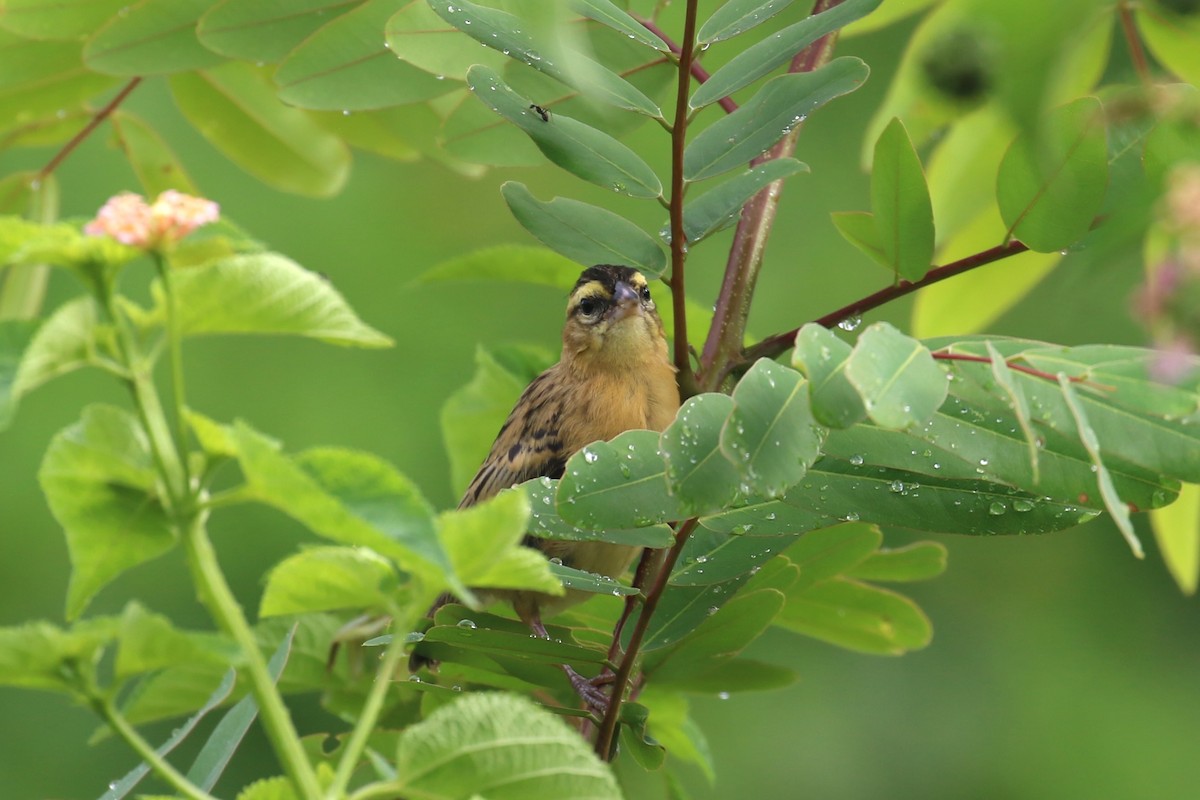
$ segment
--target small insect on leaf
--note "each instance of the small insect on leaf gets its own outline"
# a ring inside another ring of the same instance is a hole
[[[535,112],[540,117],[543,122],[550,122],[551,113],[549,109],[536,104],[530,104],[529,109]]]

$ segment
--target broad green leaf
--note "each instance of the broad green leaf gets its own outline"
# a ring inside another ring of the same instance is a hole
[[[866,415],[861,396],[845,375],[845,366],[853,348],[823,326],[810,323],[803,326],[796,337],[791,364],[807,378],[814,418],[821,424],[834,428],[846,428],[862,420]]]
[[[201,16],[196,31],[198,38],[209,49],[231,58],[260,63],[275,63],[281,60],[294,48],[337,16],[359,4],[357,0],[221,0]]]
[[[902,595],[845,578],[837,577],[806,588],[799,587],[788,593],[787,604],[774,623],[778,626],[849,649],[881,655],[897,655],[927,646],[932,636],[932,628],[928,619],[915,603]]]
[[[443,439],[451,465],[451,484],[456,496],[464,492],[489,453],[493,440],[524,389],[540,369],[549,365],[549,358],[541,353],[522,351],[532,361],[537,360],[539,369],[515,371],[498,359],[494,353],[481,346],[476,349],[475,360],[476,368],[471,380],[448,397],[442,407],[440,417]]]
[[[615,596],[626,596],[639,594],[639,590],[620,583],[612,578],[576,569],[560,564],[550,563],[550,571],[561,583],[564,589],[596,594],[607,594]]]
[[[525,30],[528,26],[517,17],[504,11],[476,5],[465,0],[428,0],[429,4],[439,16],[479,42],[592,97],[598,101],[661,119],[662,113],[655,103],[627,81],[587,56],[569,49],[569,37],[557,35],[552,39],[539,39]]]
[[[228,258],[202,266],[177,271],[172,280],[179,310],[179,329],[186,335],[237,333],[301,335],[336,344],[364,347],[389,347],[392,340],[362,322],[328,281],[277,254],[262,253]],[[160,288],[155,288],[159,316],[164,313],[165,301]]]
[[[708,19],[703,23],[697,36],[698,41],[702,43],[711,43],[734,37],[766,21],[789,6],[793,0],[729,0],[716,9]]]
[[[669,52],[669,46],[658,36],[634,19],[622,9],[608,0],[569,0],[568,7],[577,14],[600,23],[627,37],[632,40],[664,53]]]
[[[526,800],[537,797],[566,797],[620,800],[621,793],[610,769],[592,753],[588,744],[562,720],[523,697],[502,693],[469,694],[431,714],[427,719],[406,729],[401,735],[396,760],[396,795],[421,797],[430,800],[454,800],[476,796],[490,800]]]
[[[1186,82],[1195,85],[1200,84],[1200,54],[1195,46],[1196,36],[1200,34],[1200,26],[1193,11],[1191,15],[1173,12],[1187,8],[1187,4],[1154,3],[1135,7],[1137,27],[1146,45],[1156,60]]]
[[[823,454],[857,465],[868,463],[908,472],[941,477],[946,479],[979,480],[983,476],[1001,482],[992,472],[983,471],[976,460],[970,460],[976,451],[960,454],[957,449],[962,446],[962,441],[973,434],[956,425],[949,426],[954,433],[952,439],[944,443],[939,441],[935,447],[926,432],[938,431],[938,426],[930,424],[915,432],[891,431],[865,422],[845,429],[831,431],[822,448]],[[989,448],[997,443],[986,441],[977,447],[990,454]],[[951,420],[956,420],[953,411],[948,409],[944,416]],[[949,404],[952,400],[942,408],[958,408]],[[1000,443],[1008,443],[1005,438]]]
[[[175,154],[154,128],[141,118],[124,111],[117,111],[110,118],[117,139],[147,197],[155,197],[165,190],[172,189],[195,196],[200,194]]]
[[[697,694],[713,694],[723,697],[749,691],[772,691],[793,685],[800,675],[792,668],[745,658],[735,658],[717,663],[707,670],[671,678],[669,682],[656,676],[655,685],[662,685],[670,688]],[[672,755],[678,755],[677,750],[671,749]]]
[[[365,547],[393,559],[407,570],[428,577],[431,570],[448,575],[452,570],[450,559],[436,536],[432,510],[413,485],[384,461],[366,453],[330,448],[310,450],[293,459],[282,454],[275,443],[240,421],[233,428],[239,461],[251,496],[288,514],[318,535],[345,545]]]
[[[451,281],[477,281],[488,280],[520,282],[564,289],[573,285],[580,272],[579,263],[542,247],[518,245],[496,245],[475,250],[439,263],[417,277],[419,283]]]
[[[849,37],[869,33],[886,27],[901,19],[912,15],[930,5],[940,2],[940,0],[893,0],[875,11],[868,16],[849,25],[841,32],[841,37]]]
[[[410,2],[389,19],[384,30],[388,46],[397,57],[433,75],[456,81],[465,81],[468,68],[475,64],[483,64],[500,71],[509,59],[500,52],[489,48],[481,48],[478,43],[447,22],[426,2]]]
[[[34,172],[18,172],[0,180],[0,213],[18,214],[36,222],[47,224],[58,218],[60,211],[60,198],[58,180],[52,175],[43,178]],[[0,319],[33,319],[42,311],[47,293],[50,265],[43,263],[10,264],[0,275]],[[0,253],[7,249],[4,243],[0,243]],[[14,142],[13,147],[24,145]]]
[[[854,57],[839,58],[812,72],[781,75],[771,80],[735,112],[716,121],[702,131],[686,147],[684,155],[684,176],[690,182],[715,176],[746,163],[763,153],[825,103],[854,90],[864,82],[869,71],[865,63]]]
[[[640,703],[628,701],[621,706],[619,720],[619,745],[623,753],[628,753],[644,770],[651,771],[659,769],[665,761],[666,749],[657,739],[649,734],[648,729],[649,709]]]
[[[1087,414],[1079,400],[1070,379],[1064,373],[1058,373],[1058,381],[1065,401],[1075,420],[1079,437],[1092,460],[1101,497],[1105,506],[1136,557],[1143,558],[1144,554],[1140,541],[1133,529],[1129,508],[1118,495],[1111,476],[1102,458],[1100,442],[1089,422]]]
[[[394,568],[386,559],[364,547],[311,547],[288,557],[274,567],[267,576],[259,609],[259,618],[263,617],[352,608],[356,609],[384,607],[398,583]]]
[[[1013,143],[1001,164],[997,180],[997,196],[1001,213],[1010,234],[1040,253],[1058,251],[1075,243],[1087,233],[1103,205],[1108,176],[1106,135],[1101,104],[1094,98],[1081,98],[1052,112],[1040,128],[1041,136],[1022,135]]]
[[[84,48],[83,57],[88,67],[98,72],[121,76],[159,75],[208,68],[220,63],[225,59],[201,45],[196,35],[195,24],[211,4],[210,0],[142,0],[114,16],[91,36]]]
[[[928,419],[942,403],[947,394],[946,373],[939,368],[924,345],[904,335],[886,323],[876,323],[864,331],[846,363],[845,376],[861,395],[868,417],[885,428],[907,429]]]
[[[716,779],[713,755],[703,731],[689,715],[687,699],[675,691],[657,691],[654,686],[648,686],[638,697],[639,702],[649,708],[648,731],[676,759],[696,765],[705,777],[710,787],[715,785]],[[678,800],[686,800],[687,796],[674,772],[668,772],[667,777],[672,797]]]
[[[404,4],[405,0],[370,0],[362,5],[330,22],[307,38],[288,54],[274,74],[274,81],[280,88],[279,97],[288,104],[319,110],[362,111],[418,102],[443,94],[453,89],[453,85],[395,57],[379,34],[390,17]]]
[[[240,167],[274,188],[307,196],[328,196],[338,192],[349,174],[350,156],[346,146],[335,136],[325,131],[301,110],[286,105],[279,100],[266,72],[244,63],[230,63],[210,70],[174,75],[170,80],[172,95],[183,114],[217,149]]]
[[[787,518],[799,516],[775,511],[763,513],[759,509],[758,524],[746,522],[729,529],[729,522],[725,522],[726,531],[718,532],[709,528],[693,531],[670,577],[671,586],[705,586],[729,582],[752,573],[772,556],[780,552],[793,540],[805,531],[830,525],[834,520],[809,514],[806,522],[798,523]],[[740,508],[737,520],[745,520],[751,514]]]
[[[545,119],[533,108],[531,103],[508,86],[495,71],[477,64],[468,71],[467,80],[476,96],[498,113],[523,130],[552,162],[582,179],[631,197],[654,198],[662,195],[662,184],[652,168],[630,148],[602,131],[560,114],[555,114]]]
[[[117,15],[120,10],[128,6],[128,0],[61,0],[50,4],[42,0],[5,0],[0,13],[0,28],[28,39],[73,41],[88,36],[104,23]]]
[[[715,72],[692,96],[689,105],[695,110],[716,101],[746,86],[792,59],[807,46],[821,37],[868,13],[879,5],[883,0],[847,0],[838,5],[785,28],[740,52]],[[866,78],[865,71],[858,83]]]
[[[784,606],[784,593],[775,589],[764,589],[740,594],[702,622],[693,633],[668,650],[655,652],[644,667],[656,684],[671,685],[702,675],[733,659],[746,647],[764,632]]]
[[[44,690],[72,692],[75,688],[72,672],[63,668],[68,664],[86,670],[98,661],[104,650],[117,636],[119,621],[116,617],[96,617],[79,621],[66,631],[45,621],[27,622],[19,626],[0,628],[0,685]]]
[[[446,153],[474,164],[493,166],[543,166],[547,159],[534,141],[520,129],[508,123],[505,118],[498,116],[491,107],[477,100],[469,88],[465,87],[457,93],[447,96],[447,100],[458,96],[459,101],[437,131],[437,141]],[[554,113],[548,109],[544,109],[549,117]]]
[[[1188,484],[1183,487],[1178,499],[1173,505],[1151,511],[1150,519],[1162,557],[1176,583],[1185,594],[1194,595],[1200,575],[1200,486]]]
[[[190,409],[184,409],[184,418],[188,427],[192,432],[205,454],[215,458],[237,458],[238,450],[232,427],[218,422]]]
[[[900,120],[896,118],[886,127],[876,143],[871,180],[871,201],[878,242],[888,265],[899,278],[913,281],[921,279],[932,266],[935,235],[933,213],[929,192],[919,159]]]
[[[321,127],[339,137],[352,148],[401,162],[417,161],[423,152],[416,142],[420,137],[413,132],[417,118],[429,118],[433,113],[426,104],[350,114],[330,113],[312,113],[312,117]]]
[[[1033,429],[1028,402],[1023,392],[1015,382],[1012,372],[1003,356],[998,352],[990,340],[986,345],[991,362],[992,372],[998,387],[1005,393],[1009,405],[1025,437],[1028,448],[1034,484],[1039,483],[1039,472],[1038,439]]]
[[[523,184],[509,181],[502,186],[501,192],[512,213],[527,230],[550,248],[583,265],[611,263],[635,267],[649,278],[657,277],[665,269],[666,259],[662,249],[651,236],[626,219],[599,207],[566,198],[556,198],[548,202],[543,202],[534,197]]]
[[[734,406],[720,433],[720,451],[739,471],[743,495],[753,494],[773,499],[781,495],[790,486],[802,479],[808,467],[817,458],[824,431],[813,418],[807,383],[799,373],[767,359],[759,359],[739,382],[733,393]]]
[[[888,260],[882,244],[879,231],[872,214],[865,212],[832,212],[831,218],[836,228],[843,238],[877,263],[887,264]]]
[[[188,770],[187,779],[204,791],[210,791],[220,777],[257,715],[257,705],[252,695],[243,698],[221,718]],[[272,679],[277,681],[285,666],[291,649],[295,628],[283,639],[269,660],[267,670]]]
[[[0,429],[7,427],[15,414],[18,400],[20,395],[19,372],[21,364],[41,324],[38,320],[11,320],[0,320]]]
[[[547,478],[541,478],[523,483],[520,488],[530,497],[531,517],[528,534],[543,539],[555,541],[605,542],[619,545],[658,548],[669,547],[675,539],[671,528],[664,524],[633,528],[610,528],[596,529],[582,528],[569,524],[559,516],[555,508],[555,500],[558,489],[558,481]],[[552,564],[552,571],[564,578],[566,574],[559,571],[557,565]]]
[[[55,119],[59,111],[78,108],[87,100],[117,84],[116,79],[90,71],[83,65],[78,42],[39,42],[21,39],[11,35],[0,35],[0,131],[7,131],[41,121]]]
[[[548,562],[540,552],[518,546],[527,531],[530,514],[530,500],[523,491],[514,490],[503,492],[481,503],[467,508],[444,512],[438,516],[438,537],[450,560],[455,574],[465,585],[498,588],[530,589],[556,595],[562,592],[559,582],[551,573]]]
[[[492,629],[478,625],[468,618],[456,625],[437,625],[426,631],[423,642],[431,644],[442,643],[466,650],[474,650],[507,658],[551,664],[603,664],[607,658],[605,652],[566,642],[532,636],[527,628],[518,632]]]
[[[260,779],[249,784],[237,794],[236,800],[297,800],[292,782],[285,775],[276,777]]]
[[[770,184],[795,174],[809,171],[808,165],[791,158],[778,158],[763,163],[709,191],[703,195],[686,203],[684,210],[684,233],[689,243],[694,243],[738,221],[741,209],[751,198]],[[670,229],[666,226],[664,239],[670,241]]]
[[[892,549],[883,548],[873,553],[866,559],[845,572],[847,577],[868,581],[903,582],[930,579],[943,573],[947,565],[947,549],[942,544],[935,542],[917,542],[900,548]]]
[[[785,557],[800,568],[800,578],[793,586],[795,592],[801,592],[815,584],[845,573],[865,561],[878,549],[884,537],[877,526],[858,522],[853,522],[809,532],[801,537],[785,551]]]
[[[578,526],[589,528],[614,527],[640,527],[684,518],[688,515],[679,499],[669,495],[665,473],[667,467],[659,450],[659,434],[651,431],[635,430],[623,433],[608,442],[595,442],[584,447],[569,460],[559,484],[556,508],[563,519]]]
[[[241,661],[239,650],[233,641],[217,634],[181,630],[175,627],[168,617],[150,612],[135,601],[126,606],[120,618],[119,645],[114,666],[115,677],[123,678],[180,664],[200,662],[226,667]]]
[[[127,412],[107,405],[86,406],[80,421],[60,432],[51,442],[39,471],[39,481],[54,517],[64,529],[72,565],[66,603],[67,619],[77,618],[97,592],[124,571],[162,555],[175,544],[175,533],[157,495],[157,480],[148,440],[139,423]]]
[[[662,434],[661,445],[667,467],[666,474],[669,491],[677,498],[688,514],[693,515],[715,511],[730,505],[737,498],[740,479],[738,468],[721,453],[720,442],[722,428],[734,408],[734,398],[718,393],[707,393],[694,396],[685,401],[671,424]]]

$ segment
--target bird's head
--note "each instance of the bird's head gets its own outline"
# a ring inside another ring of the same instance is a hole
[[[636,367],[649,361],[666,360],[666,343],[662,325],[646,278],[635,269],[623,266],[597,265],[583,271],[571,292],[567,307],[563,336],[564,346],[563,355],[580,363],[606,368]]]

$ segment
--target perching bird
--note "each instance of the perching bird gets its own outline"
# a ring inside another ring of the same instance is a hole
[[[610,439],[630,429],[663,430],[673,419],[680,405],[674,367],[669,359],[664,331],[645,277],[633,268],[600,264],[583,270],[568,299],[561,360],[531,382],[505,421],[485,461],[467,489],[459,507],[469,507],[521,482],[540,477],[560,478],[570,456],[591,442]],[[551,541],[527,537],[525,543],[570,567],[604,575],[621,575],[639,553],[641,548],[594,542]],[[484,597],[510,600],[519,618],[540,635],[546,636],[541,619],[587,597],[584,593],[569,591],[562,598],[531,591],[495,590],[483,592]],[[415,653],[409,665],[413,670],[427,661]],[[445,596],[430,612],[450,599]]]

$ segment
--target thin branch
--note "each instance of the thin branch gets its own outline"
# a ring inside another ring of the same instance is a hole
[[[679,57],[680,61],[674,121],[671,133],[671,183],[670,196],[671,270],[669,281],[671,287],[674,316],[674,363],[678,371],[681,394],[688,396],[695,392],[689,351],[685,296],[685,267],[687,252],[687,241],[684,229],[683,208],[685,184],[684,175],[684,155],[687,137],[691,75],[690,68],[693,63],[698,0],[688,0],[685,15],[683,42]]]
[[[681,49],[654,20],[631,15],[637,21],[663,41],[671,52],[677,56],[681,55]],[[690,65],[690,73],[700,84],[705,83],[710,77],[710,73],[694,58]],[[732,113],[738,109],[738,105],[730,97],[726,96],[717,101],[721,108],[728,113]]]
[[[845,320],[859,316],[868,311],[925,287],[985,265],[1027,251],[1028,247],[1018,240],[1012,240],[1003,244],[980,252],[943,266],[932,269],[922,278],[916,282],[903,280],[812,321],[829,329]],[[763,357],[774,358],[792,347],[799,328],[769,337],[746,350],[740,364],[749,364]]]
[[[699,391],[713,391],[718,389],[731,367],[739,361],[750,307],[768,237],[774,222],[778,201],[783,185],[782,181],[775,181],[760,191],[743,207],[727,263],[725,274],[714,312],[714,319],[701,354],[697,382]],[[826,63],[830,58],[837,39],[837,32],[833,32],[810,44],[794,57],[789,72],[809,72]],[[751,162],[752,166],[772,159],[790,156],[794,152],[801,125],[797,125],[772,148]],[[842,0],[818,0],[811,13],[816,14],[841,4]]]
[[[1148,86],[1152,84],[1152,79],[1145,51],[1135,24],[1129,2],[1123,0],[1118,4],[1119,16],[1123,33],[1136,74],[1143,85]]]
[[[112,100],[97,112],[81,130],[64,145],[38,173],[38,180],[43,179],[53,173],[67,157],[81,143],[104,121],[121,105],[128,96],[142,81],[141,76],[132,79],[117,93]]]
[[[609,706],[601,723],[595,743],[595,752],[606,761],[611,760],[613,753],[613,742],[624,694],[629,684],[641,646],[658,603],[665,590],[671,572],[690,536],[698,524],[697,518],[690,518],[681,524],[675,535],[675,542],[667,553],[659,570],[653,587],[647,595],[640,614],[631,635],[629,643],[614,681]]]
[[[940,360],[961,361],[992,364],[993,358],[969,354],[938,351],[932,353],[933,358]],[[1011,370],[1052,382],[1057,383],[1058,375],[1024,365],[1012,363],[1006,359],[1005,363]],[[1069,382],[1087,386],[1102,391],[1115,392],[1117,387],[1097,383],[1084,376],[1064,376]]]

